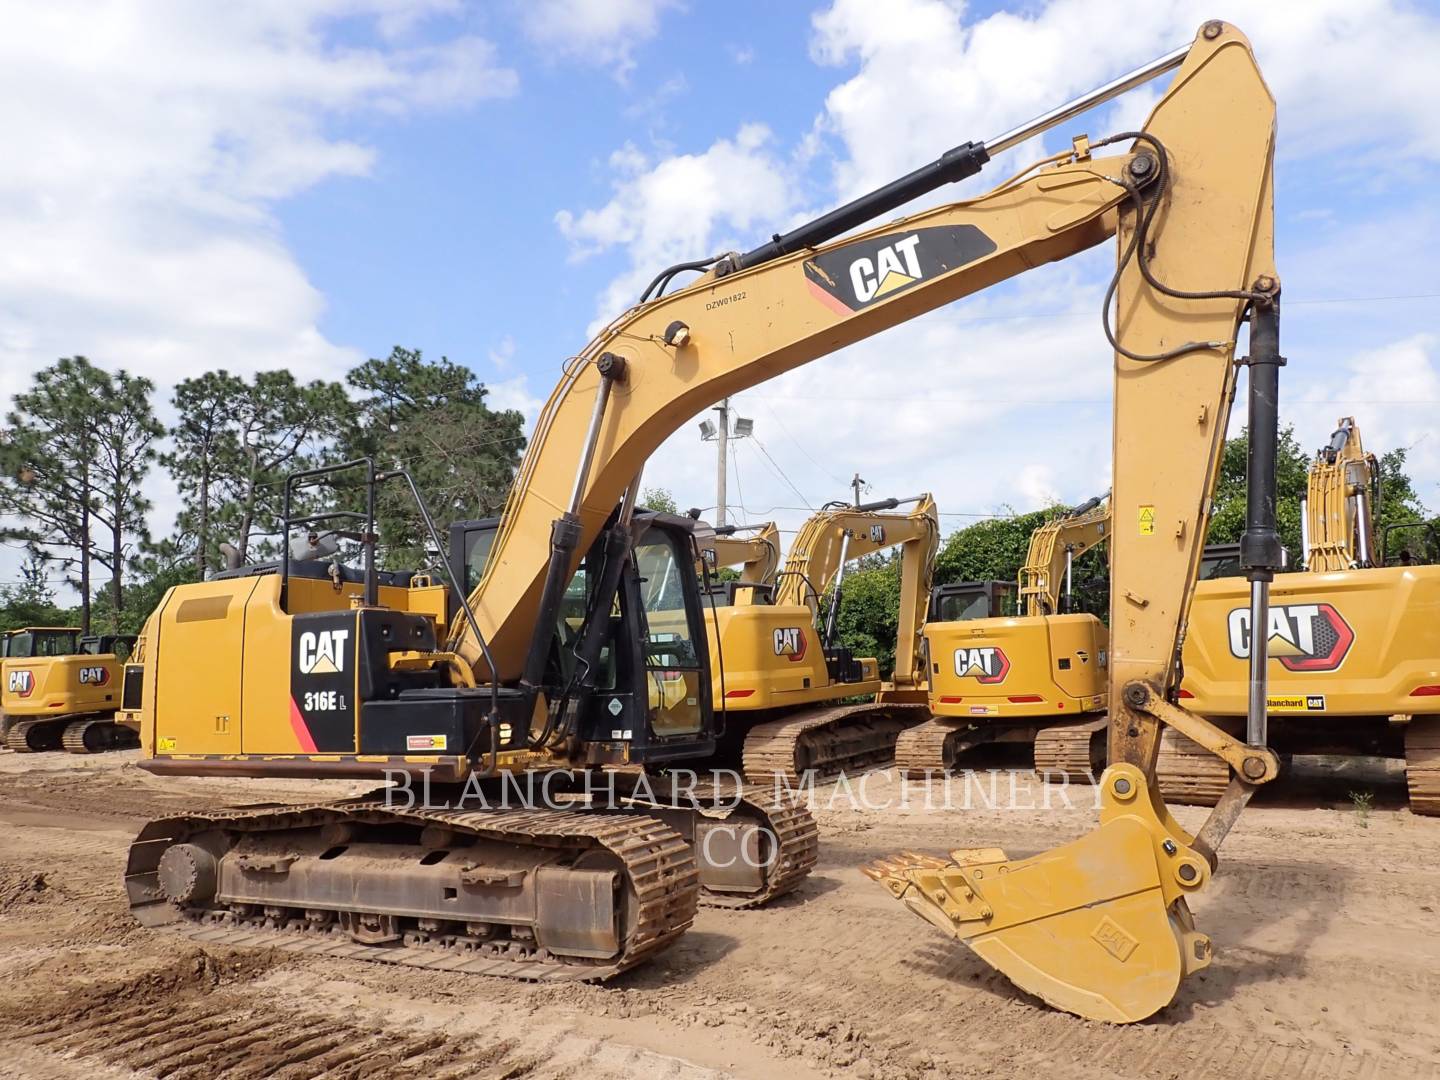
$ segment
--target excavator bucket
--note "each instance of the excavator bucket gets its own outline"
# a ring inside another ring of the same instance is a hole
[[[876,862],[864,870],[919,916],[962,941],[1019,987],[1055,1007],[1091,1019],[1117,1023],[1141,1021],[1171,1002],[1183,977],[1208,965],[1211,956],[1209,938],[1195,931],[1185,896],[1202,888],[1211,875],[1208,861],[1191,846],[1193,839],[1176,826],[1138,768],[1117,763],[1102,776],[1100,826],[1080,839],[1024,860],[1011,861],[997,848],[955,850],[948,860],[909,852]]]

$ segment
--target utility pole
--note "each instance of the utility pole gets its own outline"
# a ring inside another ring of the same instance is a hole
[[[725,397],[715,409],[719,414],[719,420],[717,440],[716,509],[716,526],[726,525],[726,508],[727,452],[729,432],[729,398]]]
[[[753,436],[753,419],[735,416],[733,431],[731,425],[730,399],[726,397],[720,404],[712,408],[719,413],[718,426],[710,420],[702,420],[699,425],[703,441],[717,441],[717,460],[715,526],[724,526],[727,522],[727,492],[728,444],[731,439],[741,439]]]
[[[851,484],[853,491],[853,496],[852,505],[856,506],[860,505],[861,488],[865,486],[866,482],[861,477],[857,471],[853,476]]]

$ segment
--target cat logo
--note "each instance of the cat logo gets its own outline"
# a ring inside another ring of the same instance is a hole
[[[804,271],[813,295],[838,314],[848,315],[993,252],[997,246],[974,225],[924,228],[866,238],[819,253],[804,263]]]
[[[775,655],[785,657],[792,662],[797,662],[803,659],[806,653],[807,643],[804,633],[800,627],[778,627],[773,632],[773,647]]]
[[[885,543],[886,533],[883,525],[877,523],[871,525],[869,529],[869,538],[871,543],[878,545],[882,545]]]
[[[23,698],[30,697],[35,687],[35,682],[31,671],[23,669],[9,671],[7,681],[7,692]]]
[[[313,632],[308,630],[299,636],[298,666],[301,673],[308,675],[337,674],[344,671],[345,661],[345,643],[351,633],[348,628]]]
[[[79,669],[78,677],[81,685],[102,686],[108,684],[110,676],[109,669],[103,666],[88,666]]]
[[[954,670],[957,677],[975,677],[979,683],[990,685],[1003,682],[1010,668],[1010,663],[1002,648],[996,647],[962,647],[956,649],[954,655]]]
[[[1275,605],[1269,610],[1268,639],[1268,655],[1287,670],[1294,672],[1322,672],[1338,670],[1355,638],[1354,631],[1330,603]],[[1230,652],[1237,658],[1249,659],[1251,635],[1249,607],[1231,609],[1228,619]]]

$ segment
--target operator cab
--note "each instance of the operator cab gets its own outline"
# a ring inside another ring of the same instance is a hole
[[[0,643],[0,655],[9,658],[28,658],[70,656],[81,652],[80,628],[27,627],[6,633]]]
[[[631,522],[631,548],[612,600],[603,602],[606,551],[603,533],[584,557],[565,589],[557,615],[543,684],[548,702],[561,704],[581,742],[590,743],[599,757],[651,762],[710,754],[716,737],[706,659],[708,651],[704,613],[710,601],[701,591],[696,523],[690,518],[637,509]],[[494,517],[452,523],[449,538],[449,559],[452,576],[470,593],[482,579],[501,521]],[[593,620],[603,620],[596,663],[589,670],[579,654],[586,628]],[[458,614],[459,597],[450,600]]]
[[[958,622],[1012,616],[1017,612],[1017,585],[1012,581],[989,580],[952,583],[932,588],[928,618],[928,622]]]

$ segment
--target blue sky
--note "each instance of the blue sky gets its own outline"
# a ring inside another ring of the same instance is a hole
[[[0,190],[0,406],[38,366],[74,352],[152,377],[162,389],[207,365],[337,378],[348,365],[401,343],[472,365],[502,403],[534,411],[569,356],[668,262],[753,244],[971,139],[984,139],[1189,39],[1214,3],[1086,0],[978,4],[925,0],[705,4],[694,0],[277,0],[244,5],[154,0],[0,2],[10,32],[0,44],[0,114],[12,151]],[[1431,419],[1440,403],[1440,229],[1431,180],[1440,152],[1440,6],[1408,0],[1292,0],[1236,12],[1278,100],[1277,250],[1286,292],[1284,411],[1305,446],[1319,446],[1337,416],[1356,414],[1373,450],[1407,445],[1422,496],[1440,510],[1440,442]],[[1111,254],[1107,248],[1031,274],[739,395],[759,438],[737,444],[730,490],[744,518],[777,517],[787,529],[861,471],[877,496],[933,488],[948,529],[985,514],[1085,498],[1108,486],[1109,361],[1097,314]],[[1083,131],[1098,135],[1138,123],[1155,97],[1154,86],[1008,154],[978,178],[926,201],[974,194]],[[686,505],[713,503],[713,457],[686,424],[646,473]],[[174,493],[156,478],[154,530],[163,535],[175,513]],[[13,577],[14,553],[0,551],[0,581]]]

